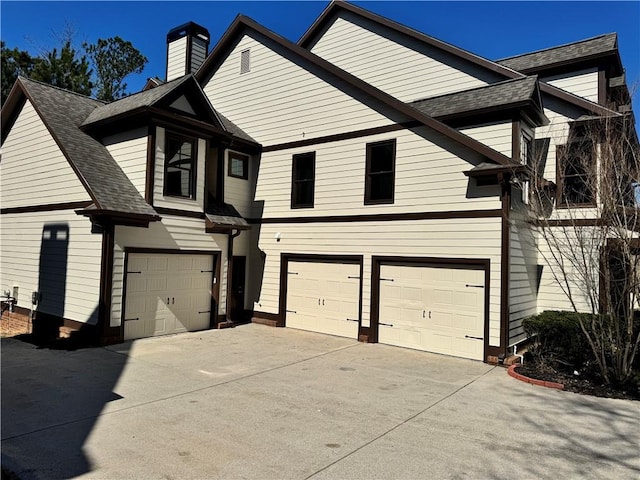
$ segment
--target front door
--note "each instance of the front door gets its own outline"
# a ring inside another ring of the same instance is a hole
[[[244,306],[245,292],[246,270],[246,256],[233,256],[232,278],[231,287],[232,291],[231,314],[231,320],[236,321],[244,320]]]

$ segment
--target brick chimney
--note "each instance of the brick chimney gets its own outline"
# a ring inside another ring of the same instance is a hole
[[[169,81],[180,77],[190,73],[195,73],[205,60],[208,52],[210,37],[208,30],[205,28],[192,22],[188,22],[169,31],[167,35],[167,65],[166,80]]]

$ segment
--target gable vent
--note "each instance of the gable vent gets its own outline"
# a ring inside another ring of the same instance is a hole
[[[241,52],[240,72],[241,74],[246,73],[250,71],[250,49],[248,49]]]

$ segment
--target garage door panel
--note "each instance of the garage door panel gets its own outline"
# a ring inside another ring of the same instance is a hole
[[[476,288],[484,286],[484,270],[461,268],[440,267],[433,265],[389,265],[381,264],[380,271],[379,323],[393,324],[393,327],[379,325],[378,333],[380,342],[428,351],[476,359],[482,359],[484,345],[482,338],[484,334],[484,288]],[[476,337],[482,339],[476,340],[467,337]]]
[[[148,336],[178,333],[186,331],[208,328],[212,298],[211,293],[213,262],[213,255],[167,254],[139,254],[133,253],[128,255],[126,293],[127,297],[125,314],[127,318],[141,318],[135,322],[125,322],[125,339],[140,338]]]
[[[360,294],[359,265],[352,264],[290,261],[288,265],[288,281],[286,303],[286,325],[289,327],[352,338],[357,338],[359,321],[359,298]]]

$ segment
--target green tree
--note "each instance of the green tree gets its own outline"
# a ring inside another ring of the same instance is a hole
[[[127,84],[124,82],[124,78],[133,73],[141,73],[148,60],[131,43],[117,36],[106,39],[100,39],[94,44],[86,44],[82,45],[93,62],[96,74],[96,85],[97,89],[96,98],[107,101],[113,101],[126,95]]]
[[[0,55],[1,71],[1,103],[4,104],[14,83],[20,75],[25,76],[29,76],[33,70],[38,59],[33,57],[26,51],[20,50],[17,48],[9,49],[3,40],[0,44],[1,51]]]
[[[90,95],[93,87],[91,80],[92,71],[85,56],[80,56],[69,40],[66,40],[59,52],[57,48],[44,54],[42,58],[37,61],[30,76],[33,79],[61,88],[85,95]]]

